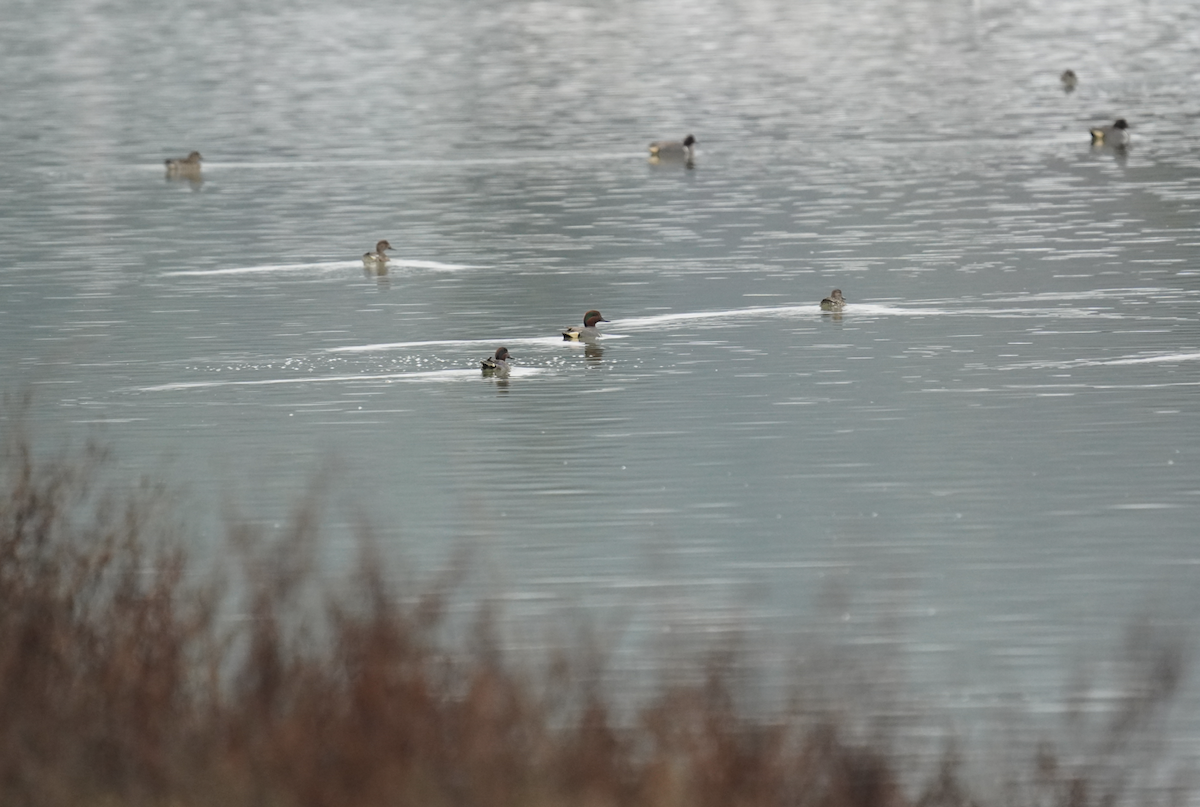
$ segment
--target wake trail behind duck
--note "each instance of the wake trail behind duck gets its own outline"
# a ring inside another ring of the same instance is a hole
[[[1034,317],[1056,319],[1091,318],[1122,319],[1125,315],[1109,310],[1060,306],[1050,307],[995,307],[957,306],[950,304],[920,304],[904,305],[861,303],[848,303],[842,312],[823,312],[817,304],[773,306],[758,306],[736,309],[671,313],[612,320],[611,328],[634,331],[670,328],[698,322],[717,323],[742,319],[762,319],[785,318],[810,319],[835,316],[847,321],[857,318],[946,316],[951,317],[1020,318]]]
[[[273,264],[205,270],[188,270],[165,272],[159,275],[165,277],[194,277],[274,273],[329,272],[353,268],[363,268],[362,260],[350,260],[288,264]],[[387,264],[389,270],[403,268],[425,269],[442,272],[453,272],[479,268],[469,265],[445,263],[433,261],[397,259],[392,257]]]
[[[224,174],[236,171],[267,170],[298,170],[364,168],[408,167],[425,168],[445,168],[505,165],[566,163],[577,164],[582,160],[605,161],[646,156],[644,151],[583,152],[571,150],[559,152],[522,153],[471,158],[449,158],[367,159],[313,160],[228,162],[216,162],[205,159],[203,163],[203,172],[207,174]],[[163,165],[159,163],[152,165],[141,165],[134,167],[143,170],[163,171]]]
[[[259,379],[180,382],[134,388],[134,392],[168,392],[225,387],[244,387],[307,384],[365,382],[363,383],[392,382],[447,382],[478,378],[481,369],[456,369],[376,374],[369,373]],[[542,372],[541,368],[531,367],[513,367],[509,372],[510,377],[535,375]]]
[[[494,337],[486,339],[436,340],[365,344],[327,348],[325,352],[332,353],[349,353],[372,352],[430,347],[459,347],[504,345],[509,346],[516,344],[537,345],[559,344],[565,341],[560,337],[546,336],[544,337],[530,337],[518,338]]]

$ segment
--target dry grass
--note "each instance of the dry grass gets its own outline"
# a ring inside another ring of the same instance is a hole
[[[264,552],[249,535],[233,538],[248,577],[228,590],[200,581],[176,540],[165,498],[153,487],[112,495],[96,490],[104,455],[93,447],[73,456],[38,460],[27,441],[6,445],[0,477],[0,805],[47,807],[182,807],[408,805],[423,807],[766,807],[960,807],[988,803],[1097,807],[1145,797],[1129,788],[1142,770],[1121,769],[1123,742],[1171,699],[1184,666],[1178,643],[1144,644],[1135,649],[1145,668],[1127,701],[1082,757],[1042,745],[1020,785],[984,802],[966,787],[952,752],[916,793],[901,786],[897,763],[888,750],[848,739],[833,717],[797,708],[770,720],[738,709],[724,665],[716,660],[689,684],[668,687],[630,721],[621,720],[569,657],[549,658],[543,675],[531,676],[507,665],[484,620],[467,646],[445,647],[443,580],[403,599],[386,582],[368,551],[353,581],[300,619],[302,594],[311,602],[313,588],[303,559],[317,521],[302,509],[285,537]],[[244,600],[239,620],[220,619],[234,596]]]

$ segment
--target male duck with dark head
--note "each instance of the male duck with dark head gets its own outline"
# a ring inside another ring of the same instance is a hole
[[[608,320],[603,319],[601,313],[597,310],[588,310],[584,316],[584,323],[582,327],[576,326],[572,326],[563,331],[564,340],[593,340],[601,335],[596,325],[601,322],[608,322]]]
[[[846,303],[843,297],[843,292],[839,289],[833,289],[829,297],[822,299],[820,303],[820,309],[824,311],[842,311]]]
[[[199,174],[203,157],[198,151],[193,151],[185,158],[168,159],[164,161],[168,175],[173,176],[195,176]]]
[[[683,141],[655,141],[649,144],[650,158],[684,160],[692,161],[694,154],[694,146],[699,142],[689,133]]]
[[[505,347],[499,347],[495,352],[494,356],[485,358],[481,363],[482,370],[485,375],[494,374],[502,374],[507,373],[510,369],[509,361],[510,357],[509,350]]]
[[[1093,145],[1120,147],[1126,146],[1130,143],[1129,126],[1124,118],[1119,118],[1111,126],[1097,127],[1090,130]]]
[[[374,252],[364,253],[362,257],[363,264],[366,268],[373,269],[384,268],[390,259],[386,254],[386,251],[392,248],[386,239],[377,242]]]

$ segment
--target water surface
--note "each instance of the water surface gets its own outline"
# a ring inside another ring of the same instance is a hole
[[[34,382],[45,429],[101,427],[127,470],[172,478],[203,511],[233,500],[246,518],[276,522],[323,468],[333,480],[325,560],[349,564],[355,522],[365,517],[385,544],[432,567],[466,544],[480,567],[472,590],[500,600],[528,639],[538,621],[580,612],[623,625],[618,667],[654,656],[646,636],[740,632],[782,658],[817,625],[906,659],[895,675],[933,710],[979,717],[1008,707],[1054,712],[1074,663],[1104,653],[1138,614],[1185,627],[1199,614],[1200,374],[1200,9],[1185,2],[632,2],[290,3],[254,10],[223,2],[152,10],[122,0],[102,5],[38,6],[10,0],[0,37],[5,141],[0,177],[0,363],[12,384]],[[694,167],[646,162],[646,142],[694,133],[701,143]],[[1122,115],[1134,126],[1130,150],[1092,149],[1086,130]],[[595,307],[611,320],[597,345],[565,344],[558,333]],[[198,148],[206,157],[201,181],[165,180],[160,162]],[[382,237],[398,246],[387,276],[367,275],[357,257]],[[503,343],[517,358],[508,379],[482,378],[477,363]],[[1185,697],[1178,753],[1190,755],[1198,697]],[[851,303],[839,316],[816,306],[836,286]],[[1081,86],[1065,94],[1056,77],[1071,66]],[[221,531],[216,518],[196,522],[203,536]]]

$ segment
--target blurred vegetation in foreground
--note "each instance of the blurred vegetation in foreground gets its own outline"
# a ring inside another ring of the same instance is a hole
[[[1000,787],[973,788],[952,749],[933,770],[914,772],[890,744],[855,735],[833,709],[796,703],[767,717],[739,708],[727,665],[698,663],[690,676],[667,675],[659,693],[630,714],[602,696],[585,660],[550,651],[539,672],[508,663],[482,609],[478,628],[459,641],[446,639],[446,598],[454,583],[438,579],[417,591],[396,592],[369,549],[346,584],[321,592],[301,560],[317,519],[302,507],[286,534],[268,541],[234,526],[231,544],[246,578],[224,587],[188,564],[163,491],[151,485],[115,491],[102,485],[105,452],[93,447],[45,459],[10,423],[0,475],[0,805],[34,807],[412,805],[416,807],[717,807],[966,807],[970,805],[1062,805],[1072,807],[1187,802],[1191,792],[1131,749],[1135,738],[1155,730],[1182,678],[1185,659],[1181,641],[1143,641],[1136,678],[1116,699],[1101,728],[1073,747],[1031,743],[1026,770],[1007,773]]]

